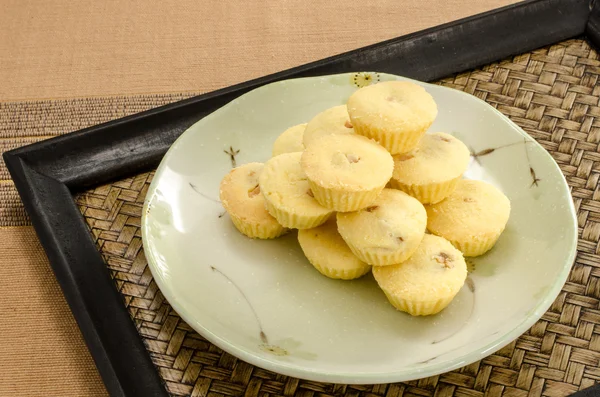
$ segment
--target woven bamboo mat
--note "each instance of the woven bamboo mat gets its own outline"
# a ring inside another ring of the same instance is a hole
[[[195,93],[173,94],[124,96],[54,100],[39,100],[24,102],[0,102],[0,153],[25,145],[66,133],[102,123],[190,97]],[[30,224],[22,203],[1,156],[0,158],[0,227],[23,226]]]
[[[508,116],[545,147],[557,161],[571,186],[579,221],[578,257],[566,285],[548,312],[525,334],[505,348],[481,361],[455,371],[426,379],[399,384],[359,386],[324,384],[290,378],[254,367],[225,353],[202,338],[180,319],[163,297],[153,280],[143,253],[139,228],[143,201],[153,174],[148,173],[100,187],[78,196],[77,202],[107,263],[127,307],[170,393],[175,396],[264,396],[268,395],[329,396],[484,396],[565,396],[600,381],[600,186],[597,181],[600,176],[600,110],[600,58],[583,40],[571,40],[442,80],[439,84],[468,92],[486,101]],[[118,102],[101,117],[115,117],[123,105]]]

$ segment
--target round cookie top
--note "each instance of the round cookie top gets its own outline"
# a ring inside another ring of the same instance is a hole
[[[325,266],[339,271],[361,269],[368,265],[356,257],[352,252],[338,232],[336,218],[332,216],[327,222],[317,227],[310,229],[302,229],[298,231],[298,240],[305,254],[310,261],[318,262]]]
[[[359,119],[366,119],[360,121],[371,124],[375,128],[389,131],[422,130],[428,128],[437,116],[437,106],[433,98],[422,86],[406,81],[386,81],[361,88],[351,95],[347,103],[347,110],[352,120]]]
[[[360,249],[384,253],[402,250],[409,251],[416,249],[423,237],[427,221],[425,208],[418,200],[399,190],[385,188],[371,206],[356,212],[337,213],[338,229],[345,241],[351,241],[352,245]]]
[[[260,189],[267,200],[276,207],[294,214],[300,214],[323,215],[331,213],[332,211],[320,205],[314,198],[306,175],[300,166],[301,152],[296,152],[292,153],[286,153],[272,158],[266,163],[263,171],[260,175],[259,180]]]
[[[422,185],[445,182],[459,177],[466,171],[470,158],[470,153],[466,145],[456,138],[448,134],[441,132],[426,134],[422,137],[417,146],[414,150],[408,153],[394,156],[394,164],[393,179],[407,185]]]
[[[264,224],[270,222],[277,224],[275,218],[270,215],[265,208],[265,200],[261,192],[259,185],[259,178],[264,168],[264,164],[260,163],[248,163],[235,168],[228,173],[222,180],[220,186],[220,199],[222,204],[226,210],[242,220],[247,222]]]
[[[307,146],[312,142],[323,136],[331,134],[350,134],[354,132],[354,130],[349,117],[346,105],[340,105],[328,109],[318,114],[312,119],[308,123],[304,132],[303,141],[304,145]]]
[[[281,134],[278,136],[273,145],[272,152],[272,157],[285,153],[300,152],[304,150],[303,137],[305,129],[307,124],[306,123],[302,124],[296,125],[287,129]]]
[[[390,180],[393,170],[393,158],[384,148],[374,141],[362,136],[353,134],[334,134],[322,137],[308,146],[302,155],[302,168],[310,180],[317,185],[325,188],[338,189],[348,191],[361,191],[374,189],[383,186]]]
[[[435,234],[442,235],[450,240],[461,240],[481,237],[485,239],[495,236],[504,229],[510,214],[510,201],[502,192],[492,185],[486,182],[478,180],[459,180],[456,188],[453,193],[444,200],[438,203],[426,206],[428,218],[428,229]]]
[[[426,234],[418,248],[409,259],[402,263],[390,266],[374,267],[372,270],[374,277],[383,290],[391,294],[401,296],[403,299],[420,302],[436,301],[458,292],[465,282],[467,275],[467,267],[462,253],[458,250],[448,241],[442,237]]]

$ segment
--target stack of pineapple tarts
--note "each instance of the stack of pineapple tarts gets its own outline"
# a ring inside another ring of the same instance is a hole
[[[309,262],[321,273],[330,278],[347,280],[359,278],[370,271],[393,306],[412,315],[431,315],[443,310],[461,289],[467,277],[465,257],[482,255],[493,247],[506,226],[510,211],[510,201],[496,187],[482,181],[461,179],[470,161],[470,152],[460,140],[443,132],[426,133],[437,115],[437,106],[431,95],[420,85],[403,81],[387,81],[361,88],[350,97],[346,104],[325,110],[307,123],[291,127],[277,138],[273,146],[273,157],[265,163],[249,163],[233,169],[220,183],[220,200],[237,229],[250,238],[271,239],[282,235],[290,229],[298,229],[298,241]]]

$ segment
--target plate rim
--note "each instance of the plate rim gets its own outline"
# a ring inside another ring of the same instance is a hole
[[[152,276],[164,297],[181,318],[203,337],[227,353],[258,367],[284,375],[312,381],[343,384],[371,384],[400,382],[420,379],[445,373],[480,360],[503,348],[517,339],[535,324],[551,306],[564,286],[577,256],[578,230],[577,214],[568,182],[559,165],[545,148],[500,111],[478,97],[459,90],[392,74],[373,71],[340,73],[311,77],[303,77],[281,80],[264,85],[248,92],[225,104],[214,112],[199,120],[186,129],[170,146],[157,168],[144,200],[141,221],[142,244]],[[410,81],[426,87],[452,91],[456,94],[481,103],[491,110],[520,135],[532,142],[552,164],[552,169],[560,175],[561,189],[566,189],[569,198],[567,206],[573,230],[569,246],[569,254],[560,272],[539,302],[517,326],[478,349],[453,359],[448,359],[414,368],[384,372],[341,372],[312,370],[306,366],[293,365],[283,362],[259,356],[227,341],[203,326],[187,312],[170,289],[165,287],[161,279],[156,273],[157,264],[148,245],[147,226],[148,205],[160,176],[175,148],[190,130],[194,129],[197,124],[211,118],[220,111],[250,94],[269,89],[278,85],[305,80],[319,80],[354,75],[358,73],[372,73],[398,80]]]

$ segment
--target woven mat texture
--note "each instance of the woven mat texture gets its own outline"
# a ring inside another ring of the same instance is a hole
[[[100,187],[78,196],[77,201],[122,294],[126,305],[170,393],[174,396],[264,396],[268,395],[327,396],[484,396],[565,396],[596,383],[600,378],[600,189],[598,182],[600,174],[600,111],[599,56],[583,40],[571,40],[442,80],[439,84],[467,92],[484,100],[512,119],[547,149],[559,164],[570,185],[578,214],[580,240],[577,259],[566,285],[548,312],[528,332],[506,347],[483,360],[446,374],[407,383],[361,386],[324,384],[290,378],[254,367],[225,353],[202,338],[180,319],[165,300],[153,280],[143,253],[140,235],[140,217],[144,198],[153,174],[148,173]]]

